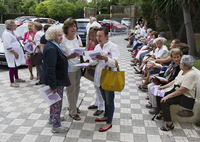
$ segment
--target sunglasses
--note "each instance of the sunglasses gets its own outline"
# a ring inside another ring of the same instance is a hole
[[[94,27],[91,27],[90,30],[92,30],[92,29],[96,31],[98,29]]]

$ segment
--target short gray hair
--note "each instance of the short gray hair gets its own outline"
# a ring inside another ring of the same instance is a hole
[[[96,19],[97,18],[93,17],[92,16],[91,21],[96,21]]]
[[[15,21],[10,19],[8,20],[6,20],[5,23],[5,28],[8,30],[12,28],[12,27],[15,23]]]
[[[189,69],[191,69],[192,68],[195,61],[194,57],[190,55],[183,55],[180,62],[182,64]]]
[[[62,29],[58,27],[49,27],[45,34],[45,37],[47,41],[50,41],[55,40],[56,36],[58,32],[62,31]]]
[[[152,29],[150,27],[148,30],[147,28],[147,33],[148,33],[152,32]]]
[[[159,37],[155,39],[154,42],[155,43],[157,43],[157,41],[160,41],[164,44],[166,44],[167,40],[166,38]]]

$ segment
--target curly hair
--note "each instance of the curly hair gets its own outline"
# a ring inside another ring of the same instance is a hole
[[[65,35],[66,34],[67,36],[68,32],[68,29],[69,27],[74,25],[74,23],[77,29],[77,21],[75,19],[69,18],[66,20],[65,20],[62,28]]]
[[[49,27],[45,34],[45,37],[47,41],[50,41],[55,40],[57,33],[61,31],[62,33],[62,29],[58,27]]]
[[[15,23],[15,21],[10,19],[11,20],[6,20],[5,23],[5,28],[8,30],[10,30]]]

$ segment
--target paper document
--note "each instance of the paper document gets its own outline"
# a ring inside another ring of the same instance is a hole
[[[60,95],[59,97],[58,93],[54,93],[50,91],[50,87],[48,86],[46,86],[37,90],[39,91],[41,95],[49,106],[50,106],[55,103],[61,100]]]
[[[149,61],[154,64],[155,64],[155,66],[159,67],[157,68],[161,68],[164,67],[160,64],[154,62],[156,61]]]
[[[163,77],[157,76],[153,76],[156,78],[160,80],[161,82],[161,80],[167,82],[169,81]]]
[[[97,52],[90,53],[89,55],[92,60],[99,60],[95,57],[98,55],[101,55],[101,52],[99,51],[95,51]]]
[[[29,42],[27,42],[24,46],[24,50],[28,51],[29,53],[33,53],[33,47],[31,43]]]
[[[94,50],[96,51],[92,50],[91,51],[87,51],[83,52],[85,53],[85,59],[88,60],[92,60],[90,56],[88,55],[90,54],[98,52],[101,52],[101,50]]]
[[[82,47],[78,48],[72,49],[74,54],[75,53],[76,53],[80,55],[83,55],[84,50],[85,52],[85,47]]]
[[[81,64],[76,64],[73,66],[77,66],[82,68],[86,68],[89,64],[90,63],[79,63]]]

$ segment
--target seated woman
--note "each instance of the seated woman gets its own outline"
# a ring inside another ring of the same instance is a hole
[[[158,33],[156,31],[152,31],[150,34],[150,38],[151,37],[153,38],[148,42],[147,46],[143,46],[142,48],[138,53],[134,59],[135,59],[134,62],[133,66],[137,66],[136,65],[140,58],[140,55],[143,53],[147,54],[148,53],[152,50],[154,46],[155,46],[153,42],[155,38],[156,39],[158,37]]]
[[[159,76],[164,77],[169,82],[173,81],[178,74],[180,70],[180,66],[179,68],[181,58],[183,54],[180,49],[176,48],[175,48],[170,51],[170,55],[173,60],[165,72],[161,71],[159,74]],[[151,114],[155,114],[157,106],[156,97],[153,95],[151,95],[152,89],[154,86],[161,85],[161,86],[166,84],[168,82],[161,80],[158,79],[151,77],[150,76],[149,81],[151,81],[150,85],[149,83],[148,86],[148,94],[150,102],[150,104],[147,104],[146,107],[149,108],[153,108],[148,112]]]
[[[148,59],[143,61],[142,65],[138,68],[139,67],[134,66],[135,71],[136,69],[136,74],[141,73],[141,70],[144,69],[142,68],[146,66],[147,62],[152,61],[156,61],[154,60],[159,59],[163,57],[163,55],[167,53],[168,52],[168,48],[164,45],[166,41],[165,40],[164,38],[156,38],[154,41],[155,44],[156,42],[156,47],[157,47],[154,54]],[[159,73],[159,72],[160,71],[156,72]],[[151,70],[153,70],[152,68]]]
[[[195,60],[194,59],[191,55],[183,55],[181,59],[180,66],[181,71],[179,73],[175,80],[163,86],[160,86],[159,89],[165,89],[165,97],[162,98],[158,97],[157,96],[157,101],[158,107],[161,107],[162,109],[156,118],[160,120],[163,116],[164,117],[164,121],[167,121],[166,125],[162,126],[160,129],[163,131],[168,131],[174,129],[174,125],[171,119],[170,108],[171,105],[175,104],[179,104],[181,99],[182,95],[184,95],[189,98],[194,98],[193,93],[194,95],[195,89],[196,87],[198,82],[198,78],[196,72],[192,68],[193,65]],[[180,87],[180,88],[175,90],[174,87],[174,85],[179,85]]]

